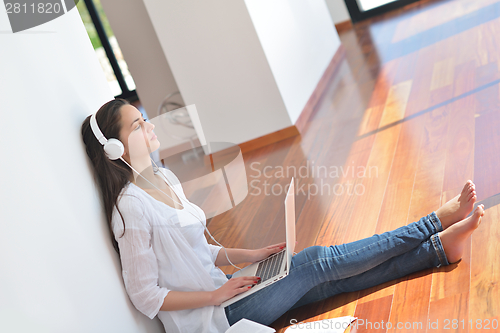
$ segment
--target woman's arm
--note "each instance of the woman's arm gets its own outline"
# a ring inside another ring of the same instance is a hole
[[[226,248],[227,252],[227,256],[228,256],[232,263],[236,265],[242,263],[254,262],[254,256],[255,258],[254,250],[245,249],[231,248]],[[230,265],[227,259],[224,249],[222,247],[218,253],[215,263],[215,266],[223,266]]]
[[[258,249],[251,250],[247,249],[227,248],[227,255],[233,264],[245,263],[249,262],[252,263],[257,262],[266,258],[271,255],[280,251],[286,246],[286,242],[276,244]],[[221,266],[230,265],[227,259],[223,247],[218,253],[215,263],[216,266]]]
[[[171,311],[198,308],[208,306],[214,306],[219,305],[226,300],[231,298],[238,294],[248,290],[250,286],[256,284],[258,277],[252,276],[246,276],[244,277],[238,277],[230,279],[221,287],[213,291],[182,292],[178,291],[169,291],[164,300],[163,304],[160,309],[162,311]]]
[[[229,279],[223,286],[213,291],[197,291],[193,292],[171,291],[168,292],[160,309],[162,311],[171,311],[198,308],[208,306],[219,305],[226,300],[231,298],[240,293],[248,290],[250,286],[256,283],[259,277],[251,276],[239,277]],[[271,254],[279,252],[287,244],[285,242],[254,250],[247,249],[227,248],[227,255],[234,264],[259,261],[266,258]],[[215,264],[217,266],[230,265],[222,248],[218,252]]]
[[[169,291],[164,300],[163,304],[160,309],[160,311],[169,311],[189,309],[198,308],[213,305],[213,299],[212,292],[198,291],[200,292],[191,292]]]

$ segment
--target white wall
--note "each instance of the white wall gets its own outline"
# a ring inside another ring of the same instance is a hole
[[[76,8],[61,17],[42,25],[13,35],[5,11],[0,11],[0,113],[3,126],[0,132],[1,157],[0,170],[2,177],[0,192],[0,332],[78,333],[99,332],[164,332],[160,321],[152,321],[135,310],[124,290],[118,258],[111,245],[98,193],[93,181],[80,135],[80,127],[84,118],[113,97],[79,16]]]
[[[334,24],[336,24],[350,20],[351,20],[349,13],[344,0],[323,0],[325,1],[327,5]]]
[[[293,125],[288,114],[243,0],[214,0],[210,1],[188,0],[168,0],[162,1],[144,0],[145,5],[186,105],[195,104],[201,120],[206,138],[209,142],[222,141],[239,144]]]
[[[143,0],[185,103],[196,105],[208,141],[224,141],[239,144],[293,125],[340,44],[324,0],[301,1],[291,0],[275,1],[272,6],[261,2],[238,0],[216,0],[208,1],[186,0],[167,0],[163,1]],[[274,44],[279,40],[279,45]]]
[[[295,123],[335,53],[340,45],[340,41],[324,0],[310,0],[306,1],[298,0],[245,0],[247,7],[279,89],[292,122]]]
[[[130,72],[136,84],[136,90],[141,103],[150,120],[158,116],[158,107],[167,95],[179,90],[157,36],[143,2],[141,1],[101,0],[102,5],[119,45]],[[187,138],[196,134],[194,130],[180,126],[172,125],[167,122],[163,122],[163,126],[169,126],[166,132],[171,133],[174,137]],[[161,141],[163,149],[175,147],[185,143],[189,143],[189,140],[176,139],[170,136],[164,136]],[[183,102],[182,96],[176,95],[172,100],[182,104]]]
[[[158,116],[158,108],[165,96],[179,89],[178,88],[149,17],[143,2],[139,1],[107,0],[100,0],[119,45],[130,72],[136,84],[136,90],[142,105],[150,119]],[[182,97],[177,96],[176,101],[182,102]]]

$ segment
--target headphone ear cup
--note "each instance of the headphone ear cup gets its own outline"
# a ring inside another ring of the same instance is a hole
[[[121,141],[117,139],[111,138],[106,142],[104,146],[104,150],[106,154],[109,159],[114,160],[119,159],[124,153],[124,147]]]

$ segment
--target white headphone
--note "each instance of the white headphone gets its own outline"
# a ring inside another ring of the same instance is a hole
[[[106,155],[109,159],[114,160],[119,159],[123,155],[125,150],[122,142],[118,139],[112,138],[108,140],[103,134],[99,128],[96,119],[96,113],[91,115],[90,121],[90,125],[93,132],[98,141],[104,146],[104,150]]]

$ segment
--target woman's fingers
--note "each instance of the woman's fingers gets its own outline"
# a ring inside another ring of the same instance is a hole
[[[257,283],[260,278],[261,277],[251,276],[247,276],[243,277],[239,277],[235,279],[238,283],[237,286],[239,287]]]
[[[258,281],[261,278],[254,276],[246,276],[248,277],[243,277],[235,278],[235,279],[237,283],[235,287],[235,292],[239,293],[243,292],[251,288],[251,286],[255,285]]]
[[[283,247],[286,245],[286,242],[282,242],[282,243],[272,245],[268,247],[268,249],[272,249],[276,248]]]
[[[286,242],[281,242],[283,243],[276,244],[269,246],[266,249],[271,252],[267,252],[270,254],[268,255],[279,252],[280,251],[286,246]]]
[[[223,286],[219,288],[214,292],[216,296],[215,302],[218,306],[224,301],[233,297],[241,293],[250,289],[250,287],[254,285],[259,281],[260,277],[254,276],[246,276],[242,277],[237,277],[229,279]]]

